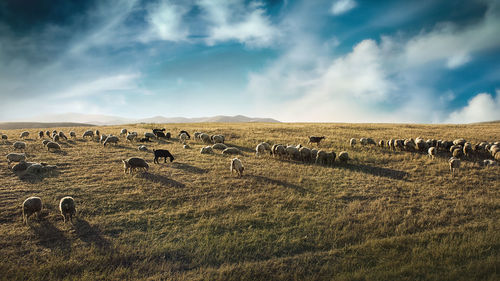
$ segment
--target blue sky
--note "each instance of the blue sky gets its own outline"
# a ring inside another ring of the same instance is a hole
[[[283,121],[465,123],[500,119],[500,1],[491,0],[451,1],[363,1],[359,0],[271,1],[171,0],[149,1],[130,0],[126,1],[7,0],[0,3],[0,120],[30,119],[40,115],[71,112],[116,115],[133,118],[151,117],[155,115],[193,117],[240,114],[258,117],[271,117]]]

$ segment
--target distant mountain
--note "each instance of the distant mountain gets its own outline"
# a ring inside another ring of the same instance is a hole
[[[40,128],[46,128],[69,127],[87,127],[94,126],[94,125],[82,123],[60,122],[1,122],[0,125],[0,129],[4,130],[17,129],[22,129],[27,128],[25,129]]]
[[[271,118],[252,118],[241,115],[231,116],[224,116],[222,115],[210,117],[189,118],[181,117],[172,117],[156,116],[148,118],[138,119],[133,119],[116,116],[106,115],[71,113],[66,113],[64,114],[57,114],[45,115],[33,118],[29,120],[18,120],[24,122],[47,122],[51,123],[65,121],[63,122],[81,123],[99,125],[115,125],[139,123],[201,123],[205,122],[226,123],[262,122],[274,123],[281,122]]]

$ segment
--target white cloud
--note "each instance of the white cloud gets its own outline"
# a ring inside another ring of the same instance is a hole
[[[62,91],[58,94],[54,94],[56,98],[70,98],[97,95],[108,92],[107,93],[115,91],[121,91],[138,90],[137,81],[140,75],[136,73],[127,74],[120,74],[97,79],[95,80],[82,82]]]
[[[266,16],[264,7],[259,2],[253,2],[247,5],[242,1],[201,0],[199,4],[206,13],[206,20],[209,22],[207,44],[212,45],[219,42],[235,40],[247,45],[259,47],[270,46],[275,38],[279,35],[279,31],[272,23],[268,16]]]
[[[143,39],[148,40],[153,39],[157,39],[169,41],[179,41],[186,40],[189,33],[189,31],[183,22],[182,19],[188,10],[186,7],[173,4],[170,1],[164,0],[157,4],[149,6],[147,10],[148,11],[147,20],[150,25],[151,30],[143,36]]]
[[[353,0],[336,0],[332,5],[331,9],[331,13],[334,15],[339,15],[345,13],[350,10],[351,10],[357,6],[357,3]]]
[[[482,93],[478,94],[468,101],[468,104],[464,107],[451,113],[445,122],[448,123],[467,123],[489,121],[500,120],[500,90],[496,90],[496,97],[494,97],[488,93]]]

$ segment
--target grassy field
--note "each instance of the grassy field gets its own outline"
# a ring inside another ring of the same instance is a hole
[[[439,155],[434,161],[420,153],[394,152],[381,148],[348,147],[349,138],[371,137],[377,139],[419,137],[451,140],[461,137],[474,142],[500,140],[499,124],[451,125],[331,124],[182,124],[152,125],[142,124],[116,127],[98,127],[100,132],[118,134],[122,127],[142,133],[154,127],[164,127],[171,132],[183,130],[225,135],[227,144],[239,147],[245,155],[240,157],[245,167],[245,174],[241,179],[229,173],[230,156],[199,154],[202,143],[190,140],[191,149],[185,149],[176,141],[149,144],[150,148],[167,148],[176,158],[173,163],[153,164],[152,152],[138,152],[137,145],[123,141],[116,147],[103,147],[96,142],[79,138],[85,128],[61,128],[65,133],[75,129],[79,137],[75,140],[62,142],[62,153],[48,153],[32,128],[27,150],[28,161],[45,162],[59,166],[59,172],[44,178],[20,179],[10,171],[3,155],[0,162],[0,279],[5,280],[110,280],[133,279],[162,280],[500,280],[500,167],[483,168],[468,162],[463,165],[458,177],[451,178],[446,155]],[[352,162],[328,167],[266,157],[255,158],[254,147],[260,142],[307,145],[308,135],[325,135],[321,148],[349,152]],[[28,196],[40,196],[45,204],[41,219],[32,219],[29,226],[22,225],[21,204]],[[68,195],[73,196],[77,204],[77,217],[73,225],[64,223],[58,211],[58,199]],[[151,166],[148,173],[124,174],[121,160],[132,156],[145,157]],[[9,142],[18,141],[21,130],[8,130]],[[13,152],[12,145],[0,144],[1,155]]]

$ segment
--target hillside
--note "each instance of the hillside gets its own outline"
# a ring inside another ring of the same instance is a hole
[[[62,128],[71,127],[87,127],[94,126],[94,125],[82,123],[60,122],[44,123],[46,122],[0,122],[0,130],[22,129],[45,128],[49,128],[64,127]]]
[[[434,161],[421,153],[348,145],[349,138],[371,137],[375,139],[422,137],[440,139],[464,138],[473,142],[500,140],[500,133],[496,124],[448,125],[338,124],[228,123],[193,124],[139,124],[127,127],[141,135],[153,127],[162,126],[175,135],[181,130],[225,135],[227,145],[240,148],[245,171],[242,179],[230,174],[229,165],[232,158],[217,151],[212,155],[203,155],[198,151],[207,144],[193,140],[187,141],[192,149],[184,149],[176,139],[146,144],[151,149],[167,148],[175,157],[174,162],[153,164],[153,153],[137,151],[138,143],[125,142],[122,138],[118,146],[103,146],[97,142],[80,138],[61,142],[62,152],[48,152],[36,138],[26,140],[28,160],[58,165],[58,172],[44,177],[18,178],[8,167],[5,156],[0,161],[0,280],[343,280],[499,280],[500,261],[500,167],[483,168],[465,160],[456,178],[450,176],[447,153],[441,153]],[[336,162],[332,167],[267,156],[255,157],[255,145],[261,142],[307,145],[309,135],[323,135],[327,138],[319,145],[323,150],[348,151],[351,159],[347,164]],[[40,196],[44,202],[41,219],[31,217],[29,227],[22,224],[20,204],[29,196]],[[66,195],[74,196],[77,206],[77,217],[72,224],[64,224],[58,209],[58,200]],[[121,160],[133,156],[144,157],[151,166],[147,173],[124,174]],[[12,143],[19,139],[20,130],[7,130],[8,143],[0,143],[0,155],[12,152]],[[91,127],[118,136],[122,126]],[[86,127],[68,127],[57,130],[75,130],[80,137]]]

